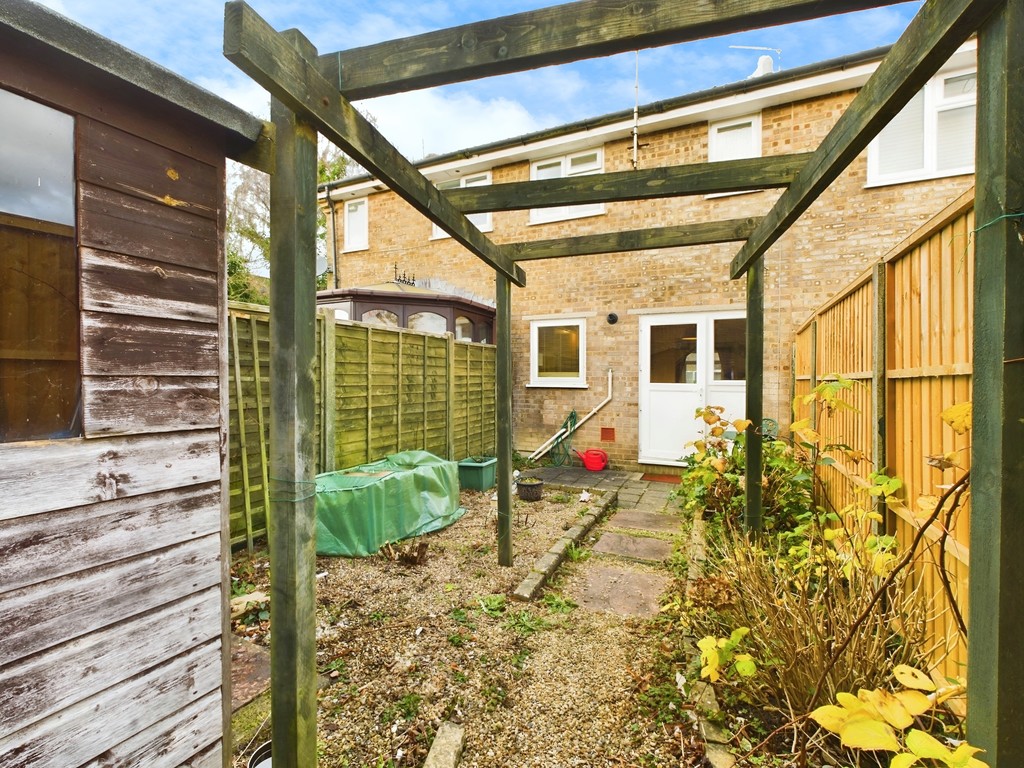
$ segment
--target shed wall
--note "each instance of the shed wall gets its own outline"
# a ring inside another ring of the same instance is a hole
[[[226,302],[223,293],[223,153],[205,122],[171,110],[150,95],[123,92],[120,85],[100,75],[88,77],[67,58],[27,41],[0,42],[0,85],[76,116],[77,257],[79,270],[83,432],[81,439],[0,443],[0,692],[0,762],[5,766],[220,766],[224,723],[224,518],[223,479],[225,463],[224,380]]]

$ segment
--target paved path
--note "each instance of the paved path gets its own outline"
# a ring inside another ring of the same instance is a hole
[[[674,550],[673,537],[680,529],[680,519],[666,510],[670,503],[669,496],[676,484],[644,480],[642,474],[611,470],[592,472],[576,467],[546,467],[529,472],[551,484],[572,488],[598,490],[618,493],[617,511],[601,525],[601,535],[591,549],[595,556],[582,563],[582,576],[575,599],[589,610],[613,612],[620,615],[651,616],[657,613],[661,596],[672,578],[664,566]]]

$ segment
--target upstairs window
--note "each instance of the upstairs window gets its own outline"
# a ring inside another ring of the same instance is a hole
[[[540,320],[531,322],[531,377],[529,385],[537,387],[586,387],[586,319],[566,319]]]
[[[439,190],[464,188],[491,185],[491,172],[487,172],[441,182],[436,185]],[[491,212],[481,212],[467,215],[468,220],[482,232],[490,232],[493,228]],[[448,233],[433,223],[431,239],[440,239],[449,237]]]
[[[709,133],[708,156],[710,162],[744,159],[760,157],[762,153],[761,128],[761,114],[757,114],[709,123]],[[708,194],[705,198],[713,198],[756,191],[755,189],[745,191]]]
[[[344,243],[343,250],[346,252],[364,250],[368,250],[368,198],[361,198],[345,202],[344,210]]]
[[[0,443],[81,436],[81,398],[78,271],[75,231],[74,122],[71,116],[0,89]]]
[[[599,148],[534,162],[531,166],[531,180],[538,180],[566,178],[596,174],[603,171],[603,149]],[[603,214],[605,210],[604,204],[598,203],[536,209],[530,210],[530,224],[539,224]]]
[[[708,155],[711,162],[760,157],[762,153],[761,146],[761,114],[756,114],[714,122],[709,125],[709,146]]]
[[[977,79],[973,69],[942,73],[931,80],[881,132],[868,147],[868,186],[875,186],[974,173],[975,123]]]

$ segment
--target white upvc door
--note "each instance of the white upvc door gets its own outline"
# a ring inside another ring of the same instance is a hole
[[[639,406],[639,463],[681,466],[683,457],[693,450],[686,445],[702,436],[701,422],[694,418],[695,411],[705,405],[723,406],[728,419],[742,418],[745,407],[745,367],[746,325],[744,311],[647,315],[640,317]]]

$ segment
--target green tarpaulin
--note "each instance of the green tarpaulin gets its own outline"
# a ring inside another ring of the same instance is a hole
[[[316,481],[317,555],[367,556],[376,553],[383,545],[444,528],[460,518],[466,511],[459,506],[458,464],[422,451],[408,451],[389,456],[384,460],[339,471],[318,475]]]

